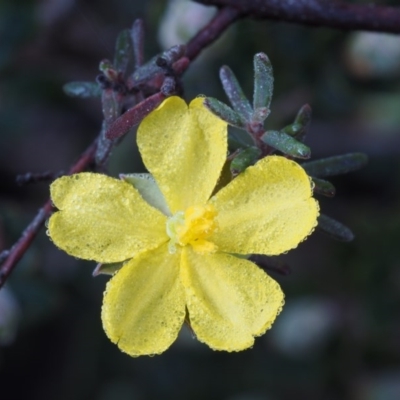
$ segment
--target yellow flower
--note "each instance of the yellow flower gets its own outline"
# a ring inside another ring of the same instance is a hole
[[[227,155],[227,125],[204,108],[202,98],[193,99],[189,107],[179,97],[170,97],[145,118],[138,129],[137,140],[143,162],[156,181],[138,179],[135,185],[100,174],[84,173],[59,178],[51,186],[51,197],[59,211],[52,216],[48,226],[50,235],[55,244],[73,256],[103,263],[124,262],[123,267],[108,281],[102,308],[102,322],[107,335],[123,351],[133,356],[158,354],[166,350],[175,340],[187,314],[198,339],[216,350],[238,351],[253,346],[254,338],[269,329],[283,305],[283,294],[278,284],[253,263],[238,255],[256,254],[277,255],[297,246],[315,228],[319,205],[312,197],[311,183],[304,170],[294,162],[278,156],[266,157],[237,177],[215,195],[211,197]],[[161,190],[163,199],[153,193]]]

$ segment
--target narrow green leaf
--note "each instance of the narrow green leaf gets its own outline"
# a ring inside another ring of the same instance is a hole
[[[132,43],[130,34],[130,30],[123,30],[119,35],[117,39],[116,44],[114,59],[114,66],[116,70],[125,74],[127,70],[129,63],[132,59],[133,50],[132,49]]]
[[[302,124],[294,123],[289,125],[288,125],[281,130],[283,132],[293,137],[295,137],[300,133],[303,128]]]
[[[332,197],[334,196],[336,192],[335,188],[331,182],[321,179],[313,177],[311,177],[313,182],[314,182],[314,192],[328,197]]]
[[[252,122],[262,124],[269,115],[270,113],[270,109],[266,107],[261,107],[256,109],[255,109],[252,115]]]
[[[95,82],[71,82],[64,85],[63,88],[64,92],[69,96],[74,97],[86,98],[95,97],[101,97],[101,89],[99,85]]]
[[[318,228],[336,240],[348,242],[354,240],[354,235],[350,229],[341,223],[321,213],[318,219]]]
[[[311,153],[310,149],[302,143],[298,141],[284,132],[276,131],[266,131],[261,138],[262,141],[268,145],[288,155],[293,157],[306,159],[310,157]]]
[[[166,215],[171,215],[167,204],[164,197],[152,175],[148,173],[134,173],[130,174],[120,174],[119,178],[130,184],[137,189],[145,201],[152,206],[162,212]]]
[[[307,172],[310,176],[321,177],[325,177],[343,174],[357,170],[365,166],[368,160],[366,155],[361,153],[350,153],[344,155],[331,157],[319,160],[303,163],[302,166]]]
[[[242,149],[248,146],[248,143],[247,143],[239,137],[230,135],[228,135],[228,146],[229,150],[234,151]]]
[[[254,56],[254,84],[253,107],[255,111],[259,108],[265,108],[269,109],[272,97],[273,89],[273,71],[272,66],[268,57],[263,53],[259,53]]]
[[[295,119],[293,126],[297,131],[294,135],[295,138],[303,143],[311,122],[312,113],[312,108],[307,104],[306,104],[301,107]]]
[[[233,159],[230,165],[230,169],[233,174],[237,174],[242,172],[248,167],[253,164],[257,161],[261,154],[261,150],[255,146],[251,146],[239,152]]]
[[[310,106],[308,104],[304,104],[299,110],[294,122],[296,124],[298,124],[304,127],[308,125],[311,121],[312,114],[312,110]]]
[[[136,19],[134,22],[130,32],[131,36],[134,57],[135,63],[135,69],[136,69],[143,65],[144,59],[144,22],[140,19]]]
[[[310,106],[306,104],[306,105],[302,106],[297,115],[293,123],[285,127],[280,131],[282,131],[293,137],[297,140],[303,142],[309,126],[311,119],[312,112]]]
[[[121,105],[119,103],[116,98],[116,93],[111,89],[106,89],[102,91],[102,108],[104,119],[106,123],[106,128],[108,128],[115,119],[119,117],[121,109]]]
[[[115,141],[111,140],[107,137],[107,133],[109,129],[115,120],[120,116],[122,105],[118,100],[118,94],[111,89],[106,89],[102,91],[102,108],[104,119],[101,132],[100,133],[95,156],[95,160],[98,165],[103,166],[107,160],[111,151]]]
[[[245,96],[240,85],[232,71],[228,66],[223,66],[220,70],[220,77],[224,90],[232,105],[234,110],[238,113],[243,123],[250,121],[252,116],[253,112],[252,108],[248,100]]]
[[[244,125],[239,116],[235,111],[228,106],[218,100],[214,98],[209,97],[205,99],[204,103],[207,108],[216,115],[225,121],[229,124],[243,129]]]

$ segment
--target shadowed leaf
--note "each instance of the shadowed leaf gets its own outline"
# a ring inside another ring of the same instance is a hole
[[[331,237],[337,240],[347,242],[354,240],[354,235],[350,229],[341,223],[321,213],[318,219],[318,228],[327,234]]]
[[[131,36],[132,43],[134,56],[135,66],[135,70],[142,65],[144,61],[144,25],[143,20],[137,18],[134,22],[130,32]]]
[[[304,127],[308,125],[311,121],[312,114],[312,110],[310,106],[307,104],[306,104],[302,106],[297,115],[294,122]]]
[[[335,188],[331,182],[321,179],[313,177],[312,176],[312,180],[314,183],[314,192],[328,197],[332,197],[334,196],[336,192]]]
[[[357,170],[365,166],[368,160],[366,155],[361,153],[352,153],[343,155],[331,157],[319,160],[303,163],[302,166],[307,172],[310,176],[321,177],[325,177],[338,175],[343,174]]]
[[[230,169],[233,174],[237,174],[245,170],[248,166],[252,165],[257,161],[261,154],[261,150],[257,147],[251,146],[239,152],[233,159],[230,166]]]
[[[116,42],[116,46],[114,58],[114,65],[116,69],[124,74],[126,73],[128,65],[132,58],[132,52],[133,54],[130,32],[129,30],[123,30],[119,35]]]

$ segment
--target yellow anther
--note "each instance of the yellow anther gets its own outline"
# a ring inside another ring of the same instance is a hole
[[[216,230],[217,226],[215,219],[216,211],[212,205],[207,205],[205,206],[194,206],[190,207],[184,212],[180,211],[168,219],[166,228],[168,236],[170,237],[169,249],[172,253],[176,251],[176,246],[177,244],[181,246],[191,245],[196,252],[203,253],[208,253],[216,251],[216,245],[206,239]]]

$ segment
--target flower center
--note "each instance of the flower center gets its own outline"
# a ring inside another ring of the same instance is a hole
[[[215,220],[216,212],[212,205],[207,205],[205,206],[193,206],[188,208],[185,212],[180,211],[168,219],[166,227],[167,233],[170,238],[169,247],[169,253],[176,253],[176,245],[184,246],[191,245],[196,252],[203,253],[216,252],[216,245],[206,239],[217,229],[217,224]]]

